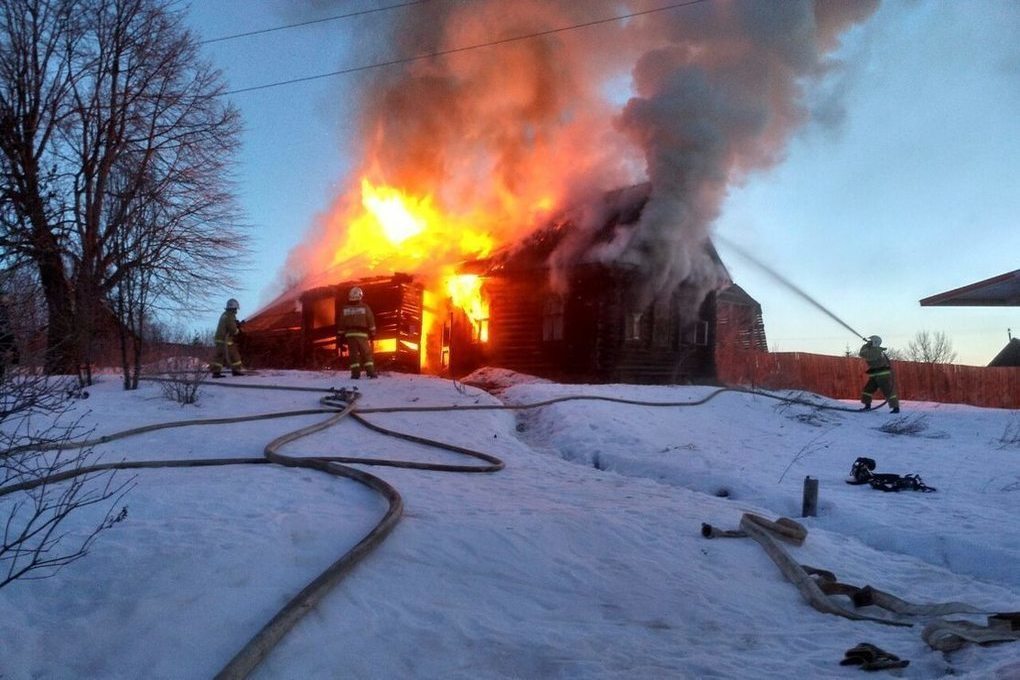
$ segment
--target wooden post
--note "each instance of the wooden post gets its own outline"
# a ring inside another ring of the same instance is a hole
[[[802,512],[802,517],[817,516],[818,487],[818,480],[806,475],[804,482]]]

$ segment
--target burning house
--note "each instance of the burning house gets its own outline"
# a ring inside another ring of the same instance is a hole
[[[366,301],[387,321],[376,337],[377,364],[459,377],[480,365],[500,366],[565,380],[672,382],[712,379],[720,350],[766,348],[760,306],[731,280],[712,245],[711,231],[730,188],[782,161],[790,135],[818,113],[820,122],[839,121],[838,87],[812,98],[810,88],[837,72],[841,34],[873,13],[878,2],[704,3],[650,10],[631,0],[616,4],[631,11],[607,22],[603,3],[481,0],[470,3],[418,3],[395,14],[392,38],[414,53],[433,55],[375,71],[342,98],[356,103],[343,141],[349,174],[282,268],[283,287],[300,292],[285,296],[248,322],[245,360],[264,365],[315,366],[343,364],[335,339],[335,314],[351,284],[365,288]],[[489,44],[492,50],[461,50],[461,46]],[[494,38],[494,31],[528,39]]]
[[[671,383],[714,380],[716,345],[765,350],[765,339],[760,306],[738,286],[733,285],[711,242],[705,241],[701,253],[707,268],[650,297],[646,289],[646,273],[628,259],[607,261],[602,255],[610,244],[631,238],[649,197],[647,184],[604,196],[598,228],[588,229],[568,217],[548,224],[521,241],[480,259],[460,264],[446,277],[441,292],[432,292],[417,277],[406,273],[355,279],[312,288],[269,306],[245,323],[243,353],[252,365],[283,367],[343,367],[346,358],[336,339],[336,319],[351,286],[361,286],[377,317],[376,362],[383,369],[427,372],[460,377],[482,366],[496,366],[567,382]]]
[[[395,274],[389,277],[377,276],[312,288],[294,296],[284,296],[245,321],[240,339],[242,355],[249,365],[280,368],[336,368],[345,363],[345,348],[337,340],[337,320],[350,288],[356,285],[362,288],[374,311],[378,331],[374,347],[377,366],[409,372],[419,372],[422,362],[423,287],[406,274]]]

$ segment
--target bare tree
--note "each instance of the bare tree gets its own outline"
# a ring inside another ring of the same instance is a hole
[[[887,357],[891,360],[898,361],[909,361],[911,360],[906,352],[898,348],[890,347],[886,349],[886,353]]]
[[[87,434],[77,421],[69,418],[70,404],[68,395],[76,385],[72,379],[47,377],[40,372],[21,370],[0,379],[0,548],[0,588],[18,579],[46,578],[60,568],[84,556],[101,533],[126,517],[126,506],[117,510],[132,480],[119,481],[114,471],[88,471],[94,457],[90,448],[75,445],[72,439]],[[99,506],[100,520],[82,530],[68,529],[70,516],[93,506]]]
[[[29,2],[25,0],[0,0],[0,169],[4,179],[0,187],[0,245],[7,258],[30,258],[37,266],[48,309],[48,340],[47,367],[54,370],[68,367],[73,361],[68,340],[73,330],[71,295],[65,263],[62,256],[67,237],[65,220],[67,192],[59,191],[60,176],[58,167],[53,164],[52,146],[65,116],[71,65],[66,50],[76,42],[78,32],[76,16],[71,2]]]
[[[933,364],[940,363],[952,363],[957,355],[948,336],[942,332],[933,333],[926,330],[917,332],[913,340],[908,343],[908,347],[905,354],[908,360],[916,362]]]
[[[137,326],[159,305],[179,308],[217,284],[228,283],[246,243],[231,185],[229,162],[239,143],[240,115],[223,97],[222,76],[199,56],[197,41],[184,26],[182,12],[169,0],[0,0],[0,167],[12,183],[0,206],[0,245],[16,249],[38,265],[49,314],[47,369],[64,372],[91,362],[95,338],[116,323],[131,323],[127,336],[144,337]]]

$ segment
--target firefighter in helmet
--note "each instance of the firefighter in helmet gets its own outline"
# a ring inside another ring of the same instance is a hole
[[[210,369],[214,378],[222,378],[224,365],[229,365],[232,375],[238,376],[244,374],[243,366],[237,345],[237,337],[241,326],[235,317],[240,306],[236,299],[232,298],[227,301],[224,311],[220,317],[215,335],[215,353],[210,365]]]
[[[359,287],[352,287],[348,295],[348,303],[343,308],[338,327],[338,338],[347,342],[350,359],[351,379],[359,379],[363,368],[370,379],[377,377],[373,358],[372,343],[376,330],[374,316],[370,307],[363,302],[363,290]]]
[[[881,390],[889,405],[892,413],[900,413],[899,402],[896,392],[894,377],[890,361],[885,349],[881,346],[882,340],[878,335],[873,335],[868,338],[861,338],[866,341],[859,352],[859,356],[867,362],[868,366],[867,372],[868,380],[862,391],[861,399],[865,410],[871,409],[872,396],[876,390]]]

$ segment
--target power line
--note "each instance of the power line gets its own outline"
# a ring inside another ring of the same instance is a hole
[[[402,64],[489,47],[502,45],[588,27],[610,23],[704,3],[710,0],[689,0],[649,10],[640,11],[548,30],[450,49],[343,69],[336,71],[232,90],[222,93],[226,95],[244,93],[353,73]]]
[[[208,44],[284,30],[359,16],[426,3],[431,0],[415,0],[372,9],[364,10],[307,21],[228,35],[200,41],[200,44]]]

